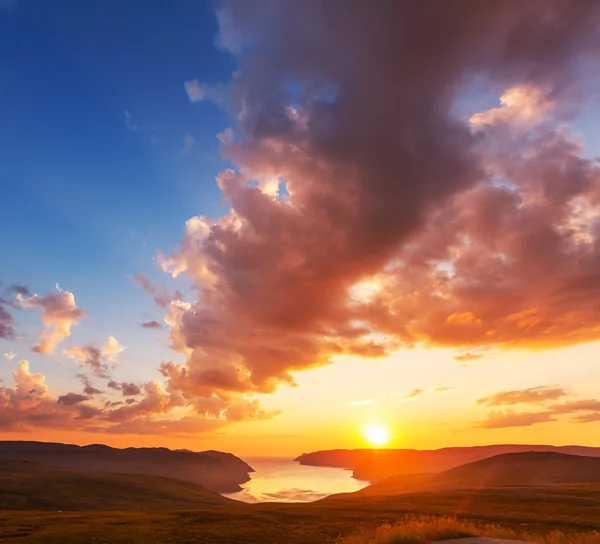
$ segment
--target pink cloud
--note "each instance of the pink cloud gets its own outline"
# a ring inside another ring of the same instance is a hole
[[[32,347],[33,351],[44,354],[52,354],[59,343],[70,336],[72,326],[78,324],[87,311],[76,306],[75,298],[73,294],[67,291],[56,290],[58,292],[50,292],[44,296],[35,294],[27,298],[20,293],[16,294],[19,306],[26,308],[42,307],[42,321],[45,327],[39,334],[39,341]]]

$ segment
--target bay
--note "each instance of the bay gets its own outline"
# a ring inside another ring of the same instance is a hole
[[[263,502],[310,502],[332,494],[353,492],[365,487],[370,482],[355,480],[352,476],[351,470],[337,468],[304,466],[289,459],[283,458],[250,458],[245,460],[256,470],[250,475],[252,480],[242,485],[243,490],[235,493],[224,494],[224,496],[237,500],[250,503]]]

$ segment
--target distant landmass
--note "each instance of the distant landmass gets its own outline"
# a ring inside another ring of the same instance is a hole
[[[0,460],[24,461],[79,471],[92,472],[152,475],[195,483],[213,492],[226,493],[241,491],[241,484],[250,480],[251,466],[232,454],[215,451],[194,452],[161,448],[132,448],[118,449],[103,445],[76,446],[71,444],[18,441],[0,441]]]
[[[330,496],[326,500],[357,497],[395,495],[428,492],[436,492],[461,489],[486,489],[504,487],[534,487],[563,484],[571,484],[575,485],[600,483],[600,458],[565,454],[553,452],[521,452],[502,454],[466,464],[436,474],[411,474],[399,475],[384,479],[354,493],[339,494]]]
[[[199,485],[179,480],[144,474],[122,474],[74,471],[54,466],[43,465],[22,461],[0,460],[0,510],[59,510],[63,511],[88,510],[113,510],[186,509],[233,504],[236,502],[226,498]]]
[[[443,448],[435,450],[386,449],[328,450],[302,454],[294,460],[303,465],[345,468],[352,470],[354,478],[373,482],[396,475],[438,473],[468,463],[506,453],[535,452],[551,452],[590,457],[600,457],[600,448],[580,446],[519,445],[500,445]]]

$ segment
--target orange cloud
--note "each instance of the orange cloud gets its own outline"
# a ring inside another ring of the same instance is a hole
[[[550,422],[555,420],[549,412],[528,412],[518,413],[513,410],[506,410],[504,411],[493,411],[489,414],[487,419],[479,424],[478,426],[483,428],[492,429],[515,427],[531,426],[539,423]]]
[[[38,307],[42,308],[42,321],[45,328],[39,334],[40,341],[33,346],[33,351],[44,354],[52,354],[57,345],[71,335],[71,327],[79,322],[86,313],[85,310],[76,306],[74,295],[67,291],[58,290],[58,292],[50,292],[44,296],[35,294],[25,299],[21,293],[17,293],[17,302],[21,307],[28,308]]]
[[[544,386],[539,386],[526,389],[501,392],[488,397],[481,398],[476,401],[478,405],[493,406],[512,405],[524,403],[536,404],[543,403],[550,400],[555,400],[568,394],[564,388]]]
[[[162,290],[155,286],[148,277],[142,274],[135,274],[131,276],[133,282],[141,287],[146,293],[152,297],[157,306],[163,308],[167,308],[173,300],[180,300],[183,298],[183,294],[177,289],[173,294],[163,288]]]
[[[155,381],[146,382],[142,392],[136,384],[126,383],[120,384],[119,388],[125,396],[136,396],[144,393],[139,400],[127,398],[126,402],[107,400],[95,405],[91,394],[72,392],[56,397],[50,393],[43,374],[30,372],[28,361],[22,360],[13,375],[15,387],[0,387],[0,429],[23,432],[30,431],[37,428],[75,430],[94,432],[139,434],[158,433],[180,436],[216,429],[229,421],[237,421],[249,419],[263,419],[275,415],[261,410],[256,401],[241,399],[228,403],[220,402],[210,410],[205,406],[188,404],[180,394],[167,391],[162,383]],[[91,386],[87,377],[83,376],[86,389]]]
[[[483,355],[469,352],[465,352],[467,353],[461,354],[459,355],[454,357],[454,360],[459,361],[471,361],[479,359],[483,357]]]
[[[381,357],[402,346],[443,345],[466,349],[489,345],[541,347],[596,339],[600,328],[600,311],[591,294],[599,288],[596,234],[582,218],[596,215],[600,190],[598,165],[584,157],[581,147],[561,126],[551,126],[572,102],[567,82],[575,82],[569,66],[596,46],[592,4],[487,4],[471,3],[458,11],[451,5],[410,2],[368,4],[348,11],[343,1],[282,3],[249,1],[252,7],[221,1],[221,42],[240,58],[239,72],[231,83],[214,90],[202,85],[204,96],[225,106],[236,124],[221,135],[222,154],[234,167],[221,172],[216,181],[231,212],[216,220],[201,216],[188,219],[178,251],[158,259],[160,267],[174,276],[186,274],[198,292],[195,302],[169,304],[166,319],[172,348],[185,356],[184,364],[164,363],[161,368],[169,391],[180,393],[189,403],[199,398],[212,405],[294,384],[294,372],[329,364],[337,354]],[[506,85],[501,107],[474,116],[470,123],[457,121],[453,107],[466,79],[478,76]],[[295,81],[293,105],[288,82]],[[546,25],[549,16],[560,24]],[[431,28],[426,37],[418,29]]]

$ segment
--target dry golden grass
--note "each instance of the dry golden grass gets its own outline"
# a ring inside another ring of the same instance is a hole
[[[600,532],[596,531],[581,533],[565,532],[556,530],[543,535],[530,533],[525,530],[508,528],[493,524],[479,524],[449,516],[412,516],[397,524],[383,524],[374,529],[363,531],[339,540],[337,544],[426,544],[439,540],[480,536],[483,537],[518,540],[543,544],[600,544]]]

